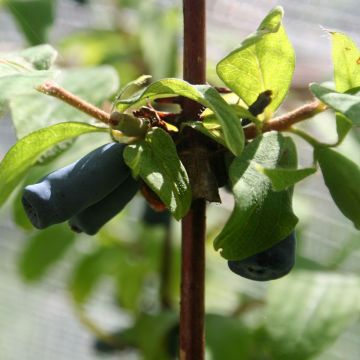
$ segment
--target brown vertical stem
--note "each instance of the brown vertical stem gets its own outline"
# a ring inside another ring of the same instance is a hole
[[[204,360],[204,293],[205,253],[206,205],[204,199],[195,199],[193,203],[191,209],[182,222],[182,249],[181,292],[180,321],[180,360]],[[204,84],[206,80],[206,50],[205,31],[206,27],[205,14],[205,0],[183,0],[184,28],[184,45],[183,74],[184,80],[194,84]],[[199,111],[199,105],[190,101],[184,101],[184,118],[197,118]],[[190,142],[195,148],[201,140],[194,135]],[[196,152],[194,152],[194,161],[196,161]],[[197,179],[192,179],[194,183]]]

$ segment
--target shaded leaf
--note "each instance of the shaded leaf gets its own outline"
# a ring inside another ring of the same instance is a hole
[[[328,188],[333,199],[339,209],[345,216],[351,220],[356,228],[360,231],[360,167],[355,163],[341,154],[329,148],[323,146],[315,148],[315,156],[319,163],[324,179],[325,183]]]
[[[67,226],[61,225],[56,225],[41,231],[36,231],[35,235],[31,236],[27,241],[24,250],[21,255],[19,262],[19,269],[23,279],[29,282],[33,282],[41,280],[51,266],[61,259],[67,249],[74,243],[75,237],[75,233],[70,230]]]
[[[336,113],[336,129],[338,137],[337,145],[338,144],[340,144],[345,138],[351,129],[353,124],[352,123],[347,117],[340,113]]]
[[[150,72],[155,79],[172,76],[176,76],[178,61],[178,37],[180,30],[179,12],[178,8],[166,8],[153,2],[142,2],[138,9],[140,17],[140,27],[139,31],[140,43],[143,55]]]
[[[102,279],[106,276],[112,276],[121,270],[122,254],[119,248],[115,246],[109,247],[102,247],[83,257],[75,267],[70,279],[69,286],[73,299],[78,303],[83,303],[87,301],[100,281]]]
[[[125,330],[122,335],[122,339],[127,343],[133,344],[140,349],[145,360],[168,360],[171,358],[169,353],[167,351],[168,346],[167,336],[172,328],[177,324],[177,317],[176,313],[168,311],[156,315],[142,314],[137,318],[135,323],[132,328]]]
[[[334,78],[337,91],[344,92],[355,87],[360,86],[360,51],[350,37],[342,33],[330,31],[332,43],[332,58],[334,66]]]
[[[235,198],[235,205],[231,215],[221,232],[214,241],[215,250],[221,249],[221,255],[230,260],[240,260],[266,249],[282,240],[291,233],[298,220],[292,209],[292,188],[278,192],[272,191],[270,179],[256,170],[255,162],[267,168],[281,167],[286,168],[294,168],[297,162],[295,145],[291,139],[276,132],[270,132],[258,137],[245,147],[243,154],[232,162],[229,172]]]
[[[259,164],[255,164],[256,170],[262,173],[267,176],[271,180],[272,186],[275,191],[281,191],[289,187],[294,185],[298,182],[311,175],[315,173],[317,169],[315,168],[292,169],[288,168],[265,168]]]
[[[14,189],[23,179],[30,167],[35,164],[38,158],[49,148],[58,143],[67,139],[73,138],[86,133],[97,132],[103,132],[105,129],[81,123],[60,123],[37,131],[30,134],[18,141],[8,152],[2,160],[0,164],[0,205],[2,205]]]
[[[49,27],[54,22],[54,10],[55,0],[7,0],[5,3],[28,41],[32,45],[41,44],[47,42],[47,35]]]
[[[290,86],[295,65],[295,56],[294,51],[282,25],[283,9],[280,7],[275,7],[264,19],[255,33],[251,35],[236,49],[219,62],[217,66],[217,73],[227,86],[243,99],[248,106],[255,102],[259,94],[267,90],[272,90],[272,101],[265,110],[266,117],[270,117],[271,113],[275,111],[282,102],[287,93]]]
[[[206,334],[207,350],[211,353],[212,359],[250,359],[254,353],[254,338],[250,328],[246,327],[239,319],[212,314],[206,314]]]
[[[355,125],[360,125],[360,96],[356,95],[352,95],[344,93],[340,93],[317,84],[313,83],[310,87],[311,92],[320,100],[329,106],[336,111],[340,112],[348,118]]]
[[[181,219],[189,210],[191,203],[191,192],[189,180],[186,171],[177,154],[175,145],[170,136],[163,130],[159,128],[155,128],[147,133],[145,140],[132,145],[128,145],[124,151],[124,158],[127,165],[132,169],[134,176],[140,176],[159,197],[169,209],[177,220]]]
[[[264,317],[266,329],[272,341],[271,351],[274,359],[281,360],[293,359],[298,360],[308,359],[319,353],[327,346],[331,344],[359,317],[360,309],[360,281],[358,276],[348,274],[313,272],[296,272],[280,281],[271,282],[269,290],[268,303]]]
[[[67,121],[76,122],[85,122],[94,123],[93,119],[88,115],[81,112],[56,98],[50,97],[36,91],[11,98],[10,106],[12,113],[12,118],[18,139],[21,138],[32,131],[58,123]],[[56,81],[59,85],[83,99],[97,106],[102,106],[103,102],[111,97],[117,91],[119,84],[119,80],[116,72],[110,65],[91,68],[64,70],[56,76]]]

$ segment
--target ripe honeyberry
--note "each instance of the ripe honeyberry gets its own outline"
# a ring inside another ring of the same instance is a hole
[[[127,179],[112,192],[103,199],[75,215],[69,221],[70,227],[75,231],[80,232],[84,232],[89,235],[93,235],[97,233],[101,227],[119,213],[135,195],[139,188],[139,184],[130,174]]]
[[[260,281],[265,281],[277,279],[289,273],[293,267],[295,262],[295,251],[296,245],[295,234],[293,231],[289,236],[272,247],[264,251],[242,260],[232,260],[228,261],[228,265],[231,271],[241,276],[251,280]]]
[[[25,187],[22,199],[23,206],[28,217],[34,226],[39,229],[48,227],[53,224],[60,223],[67,220],[84,209],[100,201],[121,184],[130,174],[130,170],[125,163],[123,159],[123,152],[125,145],[115,143],[111,143],[100,147],[91,152],[76,162],[53,172],[42,179],[39,183],[31,185]]]

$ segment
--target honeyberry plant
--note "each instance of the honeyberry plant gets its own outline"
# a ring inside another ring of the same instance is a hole
[[[292,209],[293,188],[296,183],[320,171],[335,203],[343,214],[352,221],[356,229],[360,230],[360,169],[358,165],[335,150],[353,127],[359,125],[360,111],[360,51],[349,37],[339,32],[327,31],[331,39],[334,70],[334,82],[323,84],[309,84],[315,100],[283,115],[275,115],[290,89],[295,63],[295,53],[282,25],[283,11],[280,6],[272,9],[255,32],[248,36],[237,48],[218,63],[216,70],[225,87],[215,87],[205,83],[204,70],[204,15],[199,4],[184,1],[185,38],[184,49],[184,79],[166,78],[153,82],[145,75],[122,87],[113,102],[113,110],[109,113],[79,98],[56,83],[55,50],[46,45],[30,48],[19,53],[2,56],[0,64],[0,105],[15,98],[21,107],[22,92],[35,87],[37,91],[66,103],[97,120],[91,124],[87,121],[70,122],[65,117],[53,124],[29,132],[11,148],[0,163],[0,205],[4,203],[33,167],[41,163],[46,165],[63,154],[75,138],[99,132],[108,134],[108,141],[82,158],[26,185],[20,196],[23,207],[32,225],[50,235],[54,225],[67,222],[73,231],[94,235],[106,223],[125,208],[139,190],[151,207],[145,215],[150,223],[169,224],[168,211],[176,221],[183,220],[181,313],[179,325],[173,314],[165,316],[163,333],[167,332],[167,344],[174,342],[180,330],[180,359],[198,359],[204,358],[203,332],[204,328],[203,300],[205,202],[220,202],[218,188],[225,186],[232,191],[235,203],[231,215],[214,241],[214,247],[228,264],[230,270],[243,277],[259,281],[273,280],[285,275],[292,269],[295,259],[295,230],[298,220]],[[327,110],[334,111],[338,140],[333,144],[324,143],[295,125]],[[104,342],[121,348],[127,346],[138,347],[146,353],[149,344],[137,342],[134,329],[149,331],[158,320],[140,316],[134,328],[111,337],[96,333]],[[292,135],[301,137],[313,147],[313,167],[298,168],[296,147]],[[267,350],[274,358],[309,358],[320,349],[309,346],[300,349],[287,348]],[[252,349],[247,337],[241,343],[240,355],[247,359]],[[225,334],[241,333],[244,329],[235,324],[223,325]],[[80,302],[88,290],[84,289],[74,296]],[[153,352],[148,358],[160,358],[170,356]],[[342,325],[349,324],[352,313],[342,318]],[[207,337],[211,345],[215,335],[208,332]],[[353,312],[358,311],[358,302],[354,299]],[[65,229],[56,236],[69,236]],[[111,247],[104,259],[108,259],[109,252],[117,255]],[[207,323],[218,320],[209,316]],[[30,129],[32,125],[27,123],[22,125]],[[173,347],[168,351],[175,357]]]

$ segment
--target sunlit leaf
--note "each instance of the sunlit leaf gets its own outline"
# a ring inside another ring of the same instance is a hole
[[[292,209],[292,188],[277,192],[273,191],[270,179],[256,170],[255,163],[267,168],[273,168],[277,167],[288,168],[296,168],[297,161],[295,145],[291,139],[276,132],[270,132],[258,137],[245,147],[243,154],[232,162],[229,171],[230,178],[235,199],[235,205],[231,216],[214,242],[215,249],[221,249],[221,255],[227,259],[240,260],[266,249],[282,240],[291,233],[298,220]]]
[[[330,31],[332,43],[332,58],[334,66],[334,77],[337,92],[344,92],[355,87],[360,86],[360,51],[350,37],[342,33]]]
[[[243,99],[249,106],[254,103],[259,94],[267,90],[271,90],[273,95],[271,104],[266,107],[265,113],[268,117],[275,111],[282,102],[287,93],[290,86],[295,65],[295,55],[291,44],[282,25],[283,9],[280,7],[275,7],[265,18],[260,25],[257,31],[242,42],[240,46],[219,62],[217,66],[217,73],[227,86]]]
[[[30,167],[35,164],[38,158],[48,149],[54,145],[67,139],[73,138],[87,133],[98,132],[103,132],[105,129],[81,123],[61,123],[34,132],[26,136],[16,143],[9,151],[2,160],[0,164],[0,206],[4,203],[10,194],[14,189],[23,179]]]
[[[178,220],[187,214],[191,204],[191,192],[189,180],[186,171],[177,154],[175,145],[171,138],[166,132],[159,128],[155,128],[148,132],[145,140],[132,145],[128,145],[125,149],[124,154],[125,163],[132,169],[134,176],[140,176],[159,197]]]

